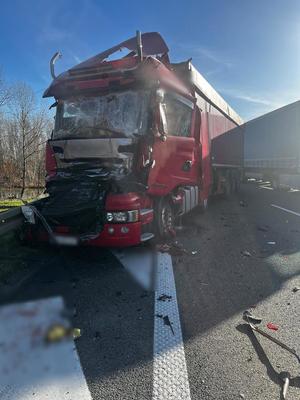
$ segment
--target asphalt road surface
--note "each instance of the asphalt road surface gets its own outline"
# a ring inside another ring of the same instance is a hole
[[[198,211],[187,217],[176,240],[186,251],[171,248],[173,269],[176,287],[172,289],[172,277],[167,277],[168,290],[173,290],[169,307],[167,298],[158,301],[156,288],[157,258],[150,246],[114,252],[107,250],[82,248],[74,249],[55,249],[45,252],[47,261],[37,274],[7,302],[19,302],[56,296],[62,296],[70,312],[73,326],[81,328],[83,334],[75,343],[92,399],[149,399],[172,398],[166,387],[171,387],[176,371],[183,371],[179,399],[280,399],[282,386],[281,371],[289,372],[292,377],[287,399],[300,399],[300,367],[296,358],[261,336],[253,334],[242,318],[243,311],[252,307],[253,312],[262,317],[261,328],[300,352],[299,339],[300,320],[299,316],[300,290],[294,293],[293,288],[300,286],[300,192],[275,191],[266,183],[243,185],[240,194],[227,198],[214,199],[204,215]],[[169,339],[161,335],[163,314],[157,314],[161,303],[163,312],[170,312],[174,336],[169,325]],[[270,331],[266,325],[270,322],[278,326],[278,331]],[[177,312],[176,295],[181,325],[175,321]],[[170,341],[160,348],[160,341]],[[164,350],[169,356],[164,358]]]

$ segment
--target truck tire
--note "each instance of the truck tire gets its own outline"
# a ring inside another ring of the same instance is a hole
[[[209,204],[209,199],[207,198],[208,199],[204,199],[198,204],[197,208],[201,213],[205,213],[208,208]]]
[[[156,204],[155,211],[155,230],[157,235],[162,238],[168,238],[172,236],[175,230],[175,222],[174,211],[171,203],[169,199],[163,197],[158,200]]]
[[[231,174],[227,174],[225,184],[224,193],[226,197],[231,195],[233,187],[232,179]]]
[[[279,178],[277,177],[273,177],[271,181],[271,184],[274,190],[279,190],[280,188],[279,182]]]

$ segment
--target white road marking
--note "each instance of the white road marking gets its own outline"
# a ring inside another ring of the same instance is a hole
[[[0,308],[0,396],[1,400],[27,400],[37,399],[42,400],[46,399],[69,400],[74,399],[91,400],[91,396],[84,376],[74,342],[70,339],[66,339],[58,343],[45,344],[44,339],[47,329],[54,324],[62,324],[68,327],[68,321],[61,315],[64,308],[63,299],[58,297],[4,306]]]
[[[173,273],[172,260],[170,255],[165,253],[158,253],[156,277],[155,304],[154,339],[154,347],[153,396],[153,400],[191,400],[190,391],[183,342],[177,300],[175,282]],[[166,325],[163,317],[168,317],[172,327]],[[160,296],[164,296],[165,300],[158,300]],[[166,296],[172,296],[168,300]]]
[[[264,189],[270,190],[274,190],[274,188],[269,186],[259,186],[259,188]]]
[[[300,217],[300,213],[293,211],[277,205],[273,204],[271,204],[271,206],[282,210],[284,211]]]

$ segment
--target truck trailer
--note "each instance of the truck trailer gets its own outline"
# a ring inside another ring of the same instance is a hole
[[[74,245],[81,244],[112,247],[133,246],[149,240],[156,235],[164,237],[173,234],[176,219],[197,206],[206,207],[209,196],[216,193],[229,193],[238,189],[242,174],[243,158],[243,137],[240,126],[244,123],[239,116],[200,74],[190,61],[174,64],[170,62],[166,43],[160,35],[154,32],[141,34],[137,31],[137,35],[79,64],[56,77],[53,66],[58,54],[51,59],[52,82],[43,97],[54,97],[56,110],[55,125],[52,135],[46,146],[46,190],[49,196],[35,207],[28,207],[23,211],[27,219],[28,238],[49,241],[59,244]],[[112,55],[121,50],[126,51],[124,58],[109,60]]]
[[[291,187],[300,188],[300,136],[299,132],[300,126],[300,101],[295,102],[263,115],[244,124],[244,141],[245,145],[244,152],[245,156],[244,165],[246,177],[260,179],[271,182],[274,188],[287,187]]]

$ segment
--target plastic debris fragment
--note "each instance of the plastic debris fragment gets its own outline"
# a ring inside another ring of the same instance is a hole
[[[80,337],[81,335],[81,330],[78,328],[74,328],[72,331],[73,338],[76,339]]]
[[[267,324],[267,328],[271,330],[277,331],[279,328],[278,326],[270,322],[270,323]]]
[[[45,341],[49,343],[53,343],[58,342],[64,339],[73,337],[75,339],[81,336],[81,330],[78,328],[73,328],[73,329],[60,324],[55,324],[50,327],[46,333],[45,337]]]
[[[242,255],[247,257],[251,257],[251,253],[249,251],[245,250],[241,252]]]
[[[168,301],[172,299],[172,296],[164,294],[160,295],[157,299],[159,301],[165,301],[169,300]]]

